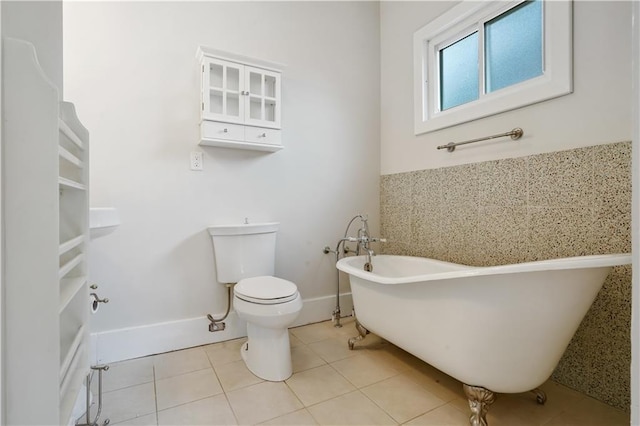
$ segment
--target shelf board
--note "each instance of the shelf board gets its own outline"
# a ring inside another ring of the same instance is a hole
[[[59,424],[62,425],[74,424],[77,419],[71,419],[78,394],[81,390],[87,376],[90,372],[88,357],[86,355],[84,360],[79,359],[72,370],[69,371],[69,378],[65,384],[64,392],[60,392],[59,400],[60,400]],[[80,349],[84,351],[84,347]]]
[[[69,347],[61,363],[59,374],[59,378],[61,383],[61,388],[63,387],[64,383],[67,378],[69,370],[80,351],[79,350],[81,345],[83,341],[85,326],[81,325],[74,336],[74,338]]]
[[[84,145],[82,141],[68,125],[61,119],[58,120],[59,129],[60,133],[64,134],[65,136],[81,149],[84,149],[83,146]]]
[[[89,358],[87,354],[87,344],[84,337],[85,331],[83,325],[78,331],[77,336],[79,339],[78,345],[75,351],[70,351],[71,359],[64,375],[60,377],[59,393],[60,407],[59,417],[60,415],[60,425],[74,424],[69,422],[76,399],[85,380],[90,371],[89,362]],[[60,373],[64,370],[61,368]]]
[[[64,148],[65,147],[59,146],[59,155],[62,159],[63,158],[76,166],[80,168],[84,168],[84,163],[77,157],[69,151]]]
[[[283,145],[264,144],[249,142],[241,141],[237,141],[218,139],[202,138],[199,145],[203,146],[207,146],[229,148],[269,152],[275,152],[283,149]]]
[[[77,189],[82,190],[86,190],[86,185],[83,184],[60,176],[58,179],[59,185],[62,187]]]
[[[71,270],[81,263],[84,259],[84,254],[80,253],[72,259],[64,264],[59,268],[59,279],[61,279],[67,275]]]
[[[80,245],[84,242],[84,235],[81,235],[64,242],[60,244],[59,249],[59,255],[61,255],[67,252]]]
[[[83,287],[87,282],[87,276],[81,276],[79,277],[60,279],[60,294],[59,309],[59,313],[62,313],[69,303],[75,296]]]

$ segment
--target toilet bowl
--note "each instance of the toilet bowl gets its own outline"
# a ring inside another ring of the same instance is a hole
[[[247,341],[241,348],[241,356],[250,371],[262,379],[272,381],[283,381],[292,375],[292,367],[288,328],[296,319],[302,308],[302,301],[296,285],[289,281],[274,277],[276,231],[279,223],[263,223],[261,224],[220,225],[207,228],[213,240],[218,282],[224,284],[235,283],[234,290],[233,306],[239,318],[243,319],[247,325]]]
[[[295,284],[285,280],[270,276],[260,276],[241,280],[234,288],[234,308],[238,316],[246,321],[248,340],[241,348],[241,355],[248,369],[257,376],[269,381],[284,381],[292,375],[292,367],[288,328],[298,316],[302,308],[302,300]]]

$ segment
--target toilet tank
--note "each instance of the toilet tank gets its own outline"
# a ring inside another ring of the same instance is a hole
[[[208,230],[213,240],[214,254],[217,272],[217,281],[222,284],[235,283],[244,278],[267,275],[268,276],[274,275],[276,235],[279,222],[266,223],[223,225],[209,226]]]

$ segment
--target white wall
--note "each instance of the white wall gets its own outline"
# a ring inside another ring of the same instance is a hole
[[[413,66],[412,37],[414,32],[456,4],[451,2],[381,2],[381,174],[387,174],[536,154],[631,139],[630,89],[631,85],[631,2],[608,2],[575,1],[574,6],[574,93],[563,97],[450,128],[418,136],[413,135]],[[516,143],[507,138],[466,146],[450,154],[445,150],[435,150],[438,145],[506,132],[516,127],[524,128],[525,136]]]
[[[355,213],[368,212],[374,232],[378,231],[379,138],[379,4],[366,2],[179,2],[67,2],[64,6],[65,91],[91,135],[91,205],[118,207],[122,224],[113,234],[94,240],[91,247],[91,278],[99,284],[99,294],[111,299],[93,319],[96,332],[202,317],[207,313],[223,314],[226,304],[226,289],[216,282],[212,244],[206,229],[207,225],[249,221],[281,221],[278,237],[276,274],[297,284],[305,300],[326,296],[333,309],[336,275],[332,256],[321,253],[324,245],[335,245],[348,221]],[[199,98],[199,67],[195,57],[198,44],[288,65],[283,74],[283,151],[270,154],[198,146]],[[204,151],[204,172],[189,171],[189,152]],[[330,309],[314,320],[329,319]],[[204,331],[206,320],[197,324]]]

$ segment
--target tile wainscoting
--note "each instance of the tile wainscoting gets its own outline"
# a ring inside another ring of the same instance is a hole
[[[470,265],[487,266],[582,255],[631,252],[631,142],[620,142],[583,148],[458,166],[401,173],[381,176],[380,198],[381,206],[381,235],[389,241],[382,246],[383,253],[421,256]],[[630,340],[631,300],[631,265],[614,268],[563,356],[552,377],[559,382],[622,409],[629,410],[631,345]]]

